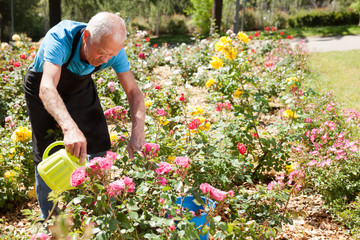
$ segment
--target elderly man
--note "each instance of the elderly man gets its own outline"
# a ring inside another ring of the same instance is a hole
[[[131,159],[135,151],[140,152],[142,146],[145,142],[144,126],[145,110],[143,94],[139,89],[133,75],[130,71],[129,63],[125,52],[123,48],[126,40],[126,31],[124,21],[117,15],[105,12],[101,12],[92,17],[88,24],[66,20],[61,22],[49,30],[43,40],[33,63],[28,69],[23,82],[27,106],[33,132],[33,159],[36,166],[41,161],[43,153],[47,146],[56,140],[49,135],[49,130],[61,127],[66,151],[84,161],[88,155],[91,157],[104,155],[111,145],[108,131],[104,115],[93,79],[91,77],[92,73],[111,66],[115,71],[120,83],[126,94],[129,102],[132,122],[132,133],[127,149]],[[47,198],[50,190],[36,171],[37,195],[43,218],[47,218],[53,204]]]

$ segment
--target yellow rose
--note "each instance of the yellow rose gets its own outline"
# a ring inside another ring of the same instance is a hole
[[[297,119],[298,117],[296,114],[296,113],[289,109],[288,108],[285,112],[284,110],[283,117],[285,117],[291,119]]]
[[[176,157],[177,156],[170,156],[167,158],[169,163],[173,163]]]
[[[4,176],[6,179],[10,179],[16,176],[17,175],[15,171],[13,170],[9,170],[4,173]]]
[[[210,78],[212,79],[209,79],[206,83],[206,87],[209,88],[213,85],[215,81],[213,80],[215,79]]]
[[[25,127],[18,127],[13,133],[11,137],[11,140],[15,143],[19,141],[22,142],[24,142],[31,139],[32,134],[30,130]]]
[[[152,105],[152,101],[151,100],[147,100],[146,102],[145,100],[145,104],[146,108],[148,108]]]
[[[244,92],[240,90],[242,89],[238,88],[235,92],[233,96],[235,97],[233,98],[239,98],[243,93]]]
[[[227,36],[224,36],[220,38],[220,41],[224,44],[226,44],[231,45],[232,43],[232,42],[231,38]]]
[[[234,60],[236,58],[237,54],[237,52],[235,48],[230,48],[229,50],[225,52],[225,58],[229,59],[230,60]]]
[[[16,47],[19,48],[23,45],[23,42],[19,41],[16,41],[15,44]]]
[[[288,174],[295,170],[295,164],[293,163],[289,164],[291,165],[287,165],[286,164],[285,169]]]
[[[164,126],[166,126],[168,123],[169,125],[169,123],[168,119],[164,116],[160,116],[162,117],[159,117],[159,123]]]
[[[223,61],[218,57],[214,56],[213,55],[212,60],[210,63],[213,68],[218,69],[221,67],[223,67]]]
[[[249,43],[250,41],[250,39],[247,34],[243,32],[239,32],[237,35],[237,37],[239,40],[244,42],[245,43]]]
[[[12,40],[15,41],[20,41],[21,39],[19,35],[18,34],[14,34],[12,37]]]
[[[219,52],[223,51],[224,47],[222,42],[220,41],[216,43],[215,46],[215,51]]]
[[[117,142],[118,138],[117,134],[111,134],[110,137],[110,141],[113,142]]]

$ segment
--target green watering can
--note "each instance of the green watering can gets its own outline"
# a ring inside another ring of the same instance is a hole
[[[63,148],[54,153],[49,156],[50,150],[56,146],[60,145],[64,146],[64,141],[58,141],[49,145],[44,152],[42,160],[37,167],[38,172],[47,185],[54,191],[60,193],[70,189],[74,189],[76,188],[71,186],[70,179],[71,175],[75,169],[85,165],[85,161],[81,166],[79,163],[79,159],[66,152],[67,151]]]

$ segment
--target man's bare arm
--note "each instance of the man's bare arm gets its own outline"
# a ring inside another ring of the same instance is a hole
[[[61,73],[61,66],[45,61],[43,68],[43,74],[40,86],[39,96],[43,103],[46,109],[54,118],[57,122],[61,128],[64,134],[64,142],[66,150],[71,154],[75,156],[80,158],[80,162],[84,162],[87,156],[87,151],[86,147],[87,145],[86,138],[80,130],[77,125],[71,117],[67,109],[56,88],[59,82]]]
[[[132,132],[130,140],[127,149],[131,160],[134,156],[134,150],[140,153],[142,147],[145,143],[144,122],[145,124],[145,106],[143,93],[140,90],[133,75],[130,71],[121,73],[117,73],[117,76],[127,96],[129,103],[131,115],[132,125]]]

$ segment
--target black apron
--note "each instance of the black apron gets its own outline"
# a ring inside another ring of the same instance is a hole
[[[73,40],[72,52],[67,62],[62,66],[60,79],[58,84],[57,89],[69,113],[85,136],[87,141],[87,153],[92,154],[108,150],[111,146],[106,120],[100,103],[96,87],[92,78],[91,74],[100,68],[96,67],[93,72],[87,75],[79,76],[67,69],[68,66],[71,61],[82,33],[84,29],[81,29],[75,36]],[[57,123],[52,116],[48,113],[39,97],[39,89],[42,76],[42,72],[34,72],[28,69],[23,80],[23,84],[28,111],[32,129],[33,160],[36,165],[41,162],[43,153],[49,144],[55,141],[55,136],[49,137],[48,130],[54,130],[58,128]]]

